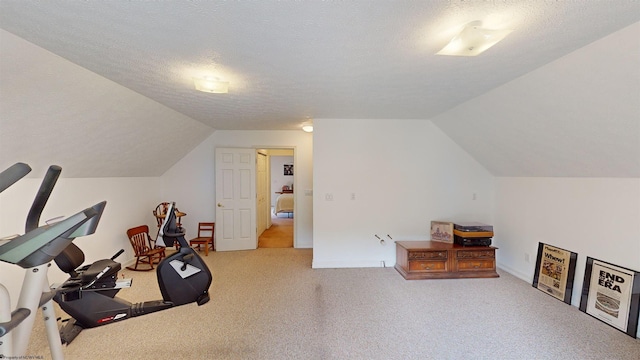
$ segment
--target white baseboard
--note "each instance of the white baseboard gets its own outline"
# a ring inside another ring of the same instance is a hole
[[[503,270],[514,276],[515,276],[526,282],[531,283],[533,282],[533,276],[531,275],[525,274],[510,267],[506,265],[497,262],[496,266],[502,270]]]
[[[380,261],[370,260],[366,260],[354,261],[344,260],[322,261],[312,260],[312,268],[316,269],[323,268],[368,268],[377,267],[375,268],[384,267],[393,267],[395,264],[387,262]]]
[[[136,262],[136,258],[135,257],[127,261],[120,262],[123,269],[130,266],[131,267],[133,267],[134,266]],[[118,259],[114,260],[117,261],[117,260]]]

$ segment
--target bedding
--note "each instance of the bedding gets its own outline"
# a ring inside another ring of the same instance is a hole
[[[287,194],[282,194],[278,196],[274,210],[274,211],[276,215],[280,213],[293,213],[294,207],[294,201],[293,194]]]

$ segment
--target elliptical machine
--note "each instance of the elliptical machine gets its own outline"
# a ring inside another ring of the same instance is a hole
[[[16,309],[12,312],[10,294],[4,285],[0,284],[0,358],[23,357],[26,353],[37,310],[42,309],[45,327],[52,358],[57,360],[63,358],[61,342],[52,299],[56,292],[50,290],[47,276],[50,262],[77,237],[90,235],[95,232],[105,206],[106,202],[99,203],[56,223],[38,226],[41,212],[62,169],[54,165],[49,168],[33,203],[27,219],[25,234],[12,236],[0,239],[0,261],[17,265],[25,269],[25,274]],[[31,168],[25,163],[17,163],[0,173],[0,193],[31,172]]]
[[[121,264],[113,260],[124,251],[122,249],[110,259],[99,260],[88,266],[76,268],[84,262],[84,255],[80,249],[72,243],[54,260],[61,270],[69,274],[70,278],[58,288],[54,299],[64,311],[72,317],[60,330],[60,336],[63,344],[69,344],[83,329],[96,327],[193,302],[202,305],[209,301],[208,289],[212,281],[211,273],[202,259],[189,245],[184,237],[184,230],[177,226],[174,208],[176,204],[172,202],[160,230],[160,235],[171,243],[176,240],[180,245],[180,249],[175,253],[164,258],[157,266],[157,279],[163,299],[134,303],[115,297],[122,288],[131,286],[131,279],[118,280],[118,272],[121,268]]]

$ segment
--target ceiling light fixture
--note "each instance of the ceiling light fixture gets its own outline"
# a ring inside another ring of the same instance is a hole
[[[501,30],[482,28],[482,21],[474,21],[467,24],[458,35],[457,35],[441,50],[436,54],[441,55],[464,56],[476,56],[488,49],[506,37],[506,36],[514,30]]]
[[[302,130],[308,133],[314,132],[313,131],[313,125],[303,125],[302,128]]]
[[[209,93],[228,93],[229,82],[225,81],[222,81],[215,77],[209,76],[201,78],[193,78],[195,85],[196,90]]]

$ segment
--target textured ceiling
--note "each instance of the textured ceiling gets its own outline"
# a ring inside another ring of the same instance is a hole
[[[640,177],[640,21],[484,94],[431,119],[455,141],[496,176],[545,177]]]
[[[585,71],[600,72],[613,64],[636,61],[639,36],[631,34],[632,46],[621,46],[601,63],[599,50],[585,52],[581,49],[640,20],[640,1],[443,0],[439,1],[214,1],[192,2],[164,1],[60,1],[0,0],[0,169],[20,160],[35,165],[55,163],[63,166],[67,177],[159,176],[215,130],[298,130],[302,123],[314,118],[430,119],[497,176],[637,176],[640,171],[638,110],[629,108],[637,105],[638,79],[626,66],[603,72],[599,78],[583,79]],[[463,24],[480,19],[491,27],[515,29],[504,41],[477,57],[452,57],[435,55]],[[192,76],[215,75],[231,82],[229,94],[206,94],[193,90]],[[604,101],[626,104],[606,117],[594,108]],[[610,74],[630,88],[601,87]],[[545,96],[539,92],[545,86],[555,87],[554,77],[569,81]],[[572,89],[582,87],[593,90],[585,97]],[[578,59],[563,61],[575,52],[582,54]],[[29,176],[42,176],[41,165]],[[533,115],[545,107],[539,119]],[[562,134],[573,139],[564,142]]]
[[[4,169],[18,161],[30,164],[33,169],[29,177],[42,177],[49,165],[54,164],[64,167],[62,177],[130,177],[159,176],[212,133],[214,129],[95,74],[5,31],[0,29],[0,129],[0,169]]]
[[[640,16],[640,2],[632,0],[602,1],[479,0],[405,1],[214,1],[193,2],[163,1],[20,1],[1,0],[0,5],[0,27],[68,60],[215,129],[297,129],[306,118],[359,118],[428,119],[638,20]],[[506,39],[479,57],[465,58],[434,55],[453,35],[453,30],[472,20],[482,20],[497,27],[516,30]],[[193,88],[192,76],[213,73],[231,82],[229,95],[216,95],[196,92]]]

